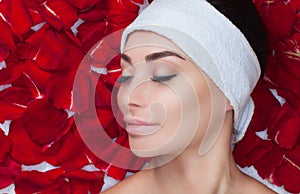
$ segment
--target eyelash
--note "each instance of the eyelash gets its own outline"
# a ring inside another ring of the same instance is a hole
[[[174,77],[178,75],[176,74],[171,74],[173,75],[161,76],[154,76],[150,78],[152,81],[157,82],[163,82],[171,80]],[[133,76],[123,76],[118,79],[117,80],[118,83],[122,83],[130,80]]]

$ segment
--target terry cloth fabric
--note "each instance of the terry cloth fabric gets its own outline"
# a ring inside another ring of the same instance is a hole
[[[258,60],[253,50],[247,40],[238,28],[227,18],[205,0],[154,0],[136,19],[133,23],[126,28],[123,33],[121,43],[121,52],[123,52],[125,44],[130,33],[140,30],[154,32],[169,39],[174,43],[196,64],[209,76],[229,100],[234,110],[234,135],[233,142],[237,142],[243,137],[252,117],[254,110],[254,104],[250,95],[258,80],[261,72]]]

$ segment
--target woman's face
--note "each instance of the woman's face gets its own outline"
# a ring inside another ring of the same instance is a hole
[[[120,109],[124,116],[125,128],[129,135],[130,147],[135,154],[142,157],[150,157],[166,155],[176,156],[187,147],[198,149],[201,141],[209,125],[212,111],[211,104],[212,104],[211,87],[215,87],[205,75],[170,41],[163,37],[150,32],[133,32],[127,41],[121,62],[122,73],[122,77],[117,80],[121,84],[118,93],[118,102]]]

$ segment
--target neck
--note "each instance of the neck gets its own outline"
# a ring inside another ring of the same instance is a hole
[[[159,187],[167,190],[174,189],[174,191],[166,193],[182,193],[230,193],[228,185],[232,190],[233,186],[233,183],[240,178],[241,172],[239,171],[233,158],[230,146],[232,126],[231,116],[229,114],[226,121],[226,118],[220,135],[217,141],[210,151],[201,157],[198,153],[199,146],[190,147],[185,150],[178,156],[170,162],[162,166],[153,169],[153,173]]]

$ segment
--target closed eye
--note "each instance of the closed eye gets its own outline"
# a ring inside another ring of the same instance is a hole
[[[122,83],[130,80],[133,76],[121,76],[121,77],[117,79],[118,84],[119,83]]]
[[[177,76],[177,74],[171,74],[173,75],[161,76],[154,76],[151,78],[149,78],[153,81],[158,82],[163,82],[171,80],[173,77]]]

